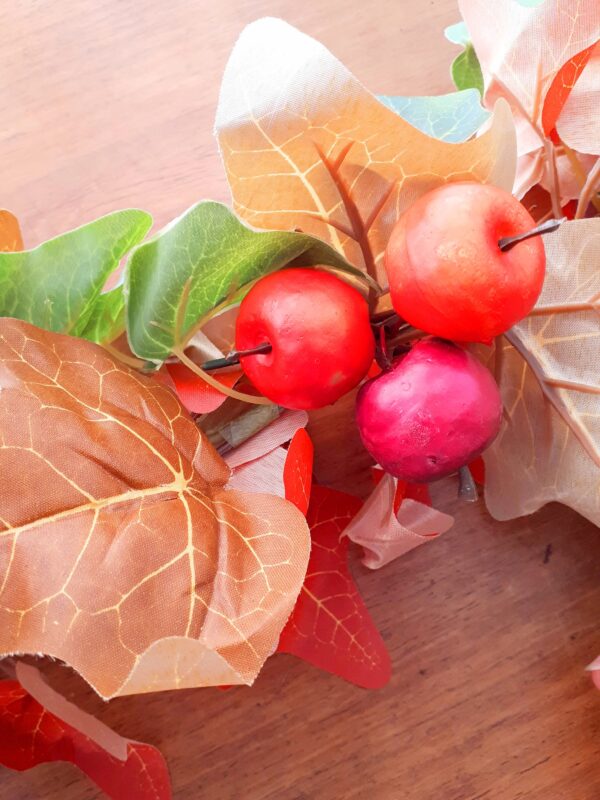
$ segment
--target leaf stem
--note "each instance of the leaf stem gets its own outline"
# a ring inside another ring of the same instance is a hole
[[[202,379],[211,386],[220,392],[228,396],[241,401],[257,405],[269,405],[273,403],[265,397],[253,396],[225,386],[221,383],[208,372],[205,371],[186,355],[183,350],[173,350],[173,353],[178,356],[181,362]]]
[[[572,169],[581,189],[585,186],[587,177],[585,172],[575,152],[561,140],[561,145],[567,158],[571,165]],[[600,199],[596,196],[592,196],[590,199],[596,209],[600,214]]]
[[[588,175],[580,195],[574,218],[579,219],[583,218],[589,204],[596,193],[598,184],[600,180],[600,157],[599,157]]]
[[[123,353],[116,348],[112,344],[104,342],[101,346],[114,358],[128,366],[139,371],[144,369],[147,363],[143,360]]]
[[[562,217],[558,219],[550,219],[538,225],[529,231],[524,232],[511,237],[504,237],[498,240],[498,246],[501,251],[507,251],[515,245],[520,242],[536,236],[541,235],[557,230],[567,217]]]
[[[544,154],[549,168],[551,180],[551,186],[550,193],[553,213],[556,218],[560,217],[562,213],[560,198],[560,190],[555,150],[552,142],[548,139],[544,137]]]

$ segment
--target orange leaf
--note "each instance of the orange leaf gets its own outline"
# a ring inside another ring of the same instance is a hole
[[[359,594],[348,567],[348,539],[342,537],[343,530],[362,506],[360,499],[325,487],[313,486],[307,519],[311,529],[312,549],[304,585],[292,614],[281,635],[278,651],[293,654],[320,668],[365,688],[381,688],[390,678],[390,661],[388,652]]]
[[[221,406],[228,396],[208,384],[200,377],[194,373],[183,364],[179,362],[166,365],[178,396],[182,403],[190,412],[203,414],[212,412]],[[231,388],[235,385],[242,375],[242,369],[238,369],[231,371],[214,373],[214,377],[226,387]]]
[[[295,505],[305,516],[308,510],[311,492],[314,449],[311,439],[305,429],[301,428],[295,434],[289,446],[284,468],[283,477],[286,498]]]
[[[581,153],[600,155],[600,120],[598,112],[600,101],[600,42],[598,42],[577,81],[567,98],[559,118],[556,122],[556,130],[562,143]]]
[[[0,319],[0,544],[0,653],[45,653],[70,663],[103,697],[182,687],[252,683],[267,656],[272,652],[302,585],[308,558],[309,534],[305,519],[291,503],[268,495],[251,495],[224,489],[230,471],[167,387],[120,365],[104,349],[89,342],[41,330],[21,321]]]
[[[112,800],[168,800],[172,797],[167,767],[163,757],[157,749],[149,745],[124,739],[56,694],[46,685],[44,691],[66,712],[65,716],[77,719],[76,727],[50,710],[29,694],[17,680],[0,681],[0,763],[13,770],[25,771],[41,763],[64,761],[72,763],[88,776]]]
[[[575,55],[561,67],[554,77],[546,95],[542,112],[542,125],[545,135],[549,136],[555,132],[555,125],[571,91],[589,60],[595,45],[591,45]],[[555,135],[555,144],[558,141]]]
[[[23,241],[19,224],[17,218],[9,211],[0,209],[0,252],[11,252],[23,250]]]

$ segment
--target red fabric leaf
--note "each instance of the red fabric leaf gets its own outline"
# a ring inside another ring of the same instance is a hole
[[[483,458],[480,456],[469,464],[469,469],[473,478],[475,482],[481,486],[485,486],[485,464]]]
[[[382,370],[378,363],[374,360],[371,365],[367,374],[366,378],[371,379],[376,377],[381,374]]]
[[[407,498],[432,506],[432,503],[428,485],[420,483],[409,483],[405,481],[398,480],[397,487],[394,499],[394,512],[397,514],[401,506],[403,499]],[[375,486],[379,484],[385,474],[383,470],[377,466],[372,469],[372,475]]]
[[[348,539],[340,537],[344,529],[363,504],[360,499],[325,487],[313,486],[307,518],[311,530],[312,548],[306,578],[295,607],[281,635],[278,651],[293,654],[320,668],[365,688],[380,688],[388,682],[391,670],[389,654],[359,594],[348,567]]]
[[[561,67],[555,76],[545,98],[542,113],[542,125],[545,136],[552,136],[555,143],[559,141],[554,129],[557,121],[568,97],[575,84],[589,60],[595,45],[592,45],[577,54]]]
[[[117,800],[169,800],[172,796],[166,763],[158,750],[152,746],[122,739],[115,734],[111,734],[126,745],[126,760],[122,760],[106,750],[89,737],[47,710],[24,689],[17,680],[0,681],[0,763],[11,769],[23,771],[45,762],[62,761],[71,762],[81,770],[110,798]]]
[[[290,443],[284,467],[283,477],[286,499],[293,503],[305,515],[307,514],[311,492],[314,449],[311,439],[304,428],[300,428],[294,435]]]
[[[208,384],[184,365],[180,363],[174,363],[166,365],[178,396],[184,406],[192,413],[209,413],[220,407],[227,398],[227,396]],[[227,388],[232,388],[242,375],[242,370],[234,370],[225,372],[215,373],[214,377]]]

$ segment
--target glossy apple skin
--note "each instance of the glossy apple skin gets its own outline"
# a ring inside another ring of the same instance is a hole
[[[264,342],[270,342],[273,350],[269,354],[246,356],[241,359],[242,368],[257,389],[274,402],[289,409],[315,409],[331,404],[359,384],[366,374],[374,358],[374,340],[370,326],[368,305],[358,290],[329,273],[315,269],[293,268],[273,273],[261,279],[242,301],[236,325],[236,349],[241,350],[251,349]]]
[[[385,471],[404,480],[418,482],[433,481],[452,473],[478,456],[496,437],[501,424],[502,404],[498,388],[490,372],[466,350],[449,342],[433,338],[420,341],[388,371],[367,382],[358,393],[356,407],[356,420],[365,447]]]
[[[498,247],[498,239],[530,230],[537,225],[525,207],[510,194],[494,186],[470,182],[458,182],[445,185],[426,193],[405,212],[394,227],[385,252],[385,263],[393,306],[400,316],[414,326],[431,334],[455,341],[489,343],[496,336],[506,331],[529,313],[541,292],[545,270],[545,252],[542,236],[532,237],[503,252]]]

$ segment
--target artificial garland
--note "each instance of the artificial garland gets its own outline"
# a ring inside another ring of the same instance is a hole
[[[461,0],[463,22],[446,31],[464,49],[451,67],[459,92],[438,98],[374,97],[319,43],[278,20],[262,19],[244,30],[225,70],[215,128],[233,197],[233,210],[212,201],[199,203],[147,240],[152,221],[146,211],[121,210],[25,251],[17,221],[8,211],[0,215],[0,463],[11,479],[1,492],[0,654],[45,653],[75,667],[102,697],[185,687],[250,684],[273,651],[289,652],[367,688],[382,686],[390,675],[389,657],[350,576],[346,556],[351,541],[364,548],[364,564],[375,569],[446,531],[453,519],[432,508],[425,483],[459,470],[461,495],[474,500],[484,480],[487,507],[498,520],[512,518],[559,499],[599,525],[597,322],[600,140],[594,109],[600,30],[598,4],[584,1],[574,16],[560,0],[525,6],[506,0],[491,7],[482,0]],[[1,762],[18,770],[61,757],[73,760],[111,796],[170,797],[165,763],[155,749],[115,737],[107,750],[90,721],[46,687],[36,670],[9,659],[0,692]],[[335,401],[361,383],[356,417],[365,447],[387,471],[374,470],[374,489],[367,501],[311,483],[313,446],[305,430],[309,410]]]

